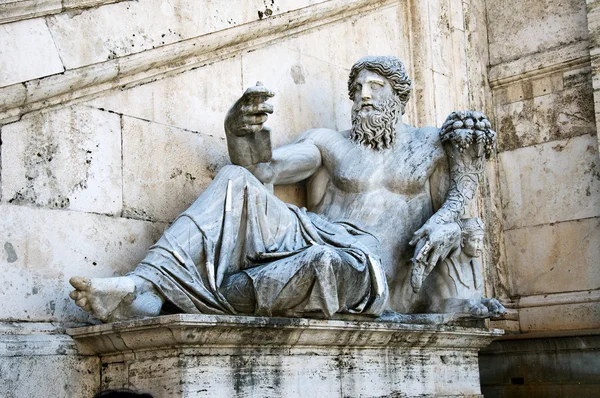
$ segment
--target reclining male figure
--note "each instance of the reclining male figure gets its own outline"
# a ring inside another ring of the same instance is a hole
[[[132,318],[158,315],[163,307],[186,313],[271,315],[293,316],[316,315],[330,317],[335,313],[356,313],[378,316],[386,309],[409,314],[420,282],[427,274],[415,272],[411,260],[413,250],[409,244],[416,244],[415,258],[429,269],[459,245],[460,231],[456,226],[468,199],[472,197],[477,184],[451,183],[448,198],[434,216],[434,209],[443,204],[433,202],[445,194],[440,187],[430,186],[429,180],[437,169],[447,176],[448,162],[437,127],[415,128],[402,123],[402,117],[412,86],[403,64],[396,57],[364,57],[351,68],[348,86],[352,107],[352,129],[340,132],[323,128],[308,130],[290,144],[274,149],[270,157],[257,156],[256,142],[266,142],[264,150],[270,149],[269,130],[264,124],[274,108],[265,101],[274,94],[262,86],[252,87],[232,106],[225,119],[230,157],[237,165],[224,167],[191,207],[180,215],[130,274],[112,278],[71,278],[75,290],[70,295],[79,306],[104,322]],[[307,179],[308,210],[281,202],[263,185],[296,183]],[[460,118],[474,114],[484,128],[490,128],[482,113],[463,113]]]

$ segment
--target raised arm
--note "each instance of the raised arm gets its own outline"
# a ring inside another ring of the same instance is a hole
[[[427,221],[423,227],[416,231],[410,244],[416,245],[411,281],[412,289],[418,292],[422,282],[439,260],[447,257],[450,252],[457,248],[460,242],[460,228],[458,223],[463,214],[466,207],[476,194],[480,175],[484,172],[485,163],[495,148],[496,136],[483,112],[459,111],[451,114],[442,127],[441,140],[448,159],[450,170],[450,184],[446,200],[438,211]]]
[[[234,104],[228,112],[224,124],[230,158],[233,164],[245,167],[255,175],[261,182],[271,184],[288,184],[301,181],[309,177],[318,170],[321,164],[321,155],[319,150],[307,134],[303,135],[294,143],[272,150],[270,135],[271,129],[264,125],[268,117],[273,111],[272,105],[265,102],[275,94],[258,82],[257,85],[248,89]]]

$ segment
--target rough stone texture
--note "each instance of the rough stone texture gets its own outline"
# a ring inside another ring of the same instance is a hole
[[[0,298],[19,297],[0,309],[0,318],[4,320],[51,321],[67,322],[80,321],[89,321],[88,315],[76,307],[68,297],[71,288],[67,281],[72,274],[91,273],[107,276],[125,273],[141,260],[144,251],[157,239],[165,225],[72,211],[37,209],[25,206],[1,205],[0,210],[3,215],[0,221],[0,241],[2,252],[0,259],[0,273],[4,276],[0,284]]]
[[[225,140],[218,135],[200,134],[128,117],[123,115],[123,214],[127,217],[157,221],[170,222],[193,202],[212,180],[219,169],[228,162]],[[162,162],[158,159],[169,159],[169,162]]]
[[[6,86],[16,83],[62,72],[64,69],[50,32],[42,18],[33,20],[17,22],[0,26],[0,87]],[[41,61],[35,63],[36,59]]]
[[[550,141],[569,138],[587,134],[595,134],[596,126],[593,102],[593,90],[589,68],[583,68],[564,72],[559,72],[537,79],[520,81],[498,89],[495,93],[496,115],[498,122],[499,139],[498,150],[501,152]]]
[[[66,208],[80,211],[113,214],[119,214],[122,206],[121,133],[120,119],[118,115],[108,113],[86,107],[77,106],[51,112],[33,115],[18,122],[2,126],[2,184],[3,202],[17,204],[30,204],[52,208]]]
[[[565,1],[549,0],[531,0],[527,1],[517,0],[508,0],[504,1],[486,0],[489,23],[488,27],[490,44],[490,64],[494,65],[519,58],[532,53],[540,52],[566,44],[587,39],[588,35],[587,26],[585,0],[569,0]]]
[[[78,355],[73,339],[64,334],[64,330],[60,330],[51,324],[28,323],[0,323],[0,396],[7,398],[19,398],[45,396],[66,398],[73,397],[90,397],[97,392],[100,375],[100,360],[96,357]]]
[[[126,385],[153,393],[156,397],[245,396],[261,397],[332,396],[371,397],[376,396],[476,396],[480,395],[476,352],[499,332],[489,330],[362,322],[328,321],[195,315],[178,315],[68,330],[83,352],[103,352],[102,386],[116,388]]]
[[[91,9],[48,17],[48,23],[66,68],[71,69],[139,52],[260,19],[324,1],[323,0],[279,1],[271,3],[260,0],[254,0],[249,4],[247,0],[219,0],[208,3],[173,0],[169,1],[157,0],[150,0],[142,2],[124,2]],[[72,41],[73,32],[92,39],[93,45],[86,41]]]
[[[600,386],[600,357],[597,352],[600,347],[600,336],[592,331],[588,336],[545,338],[541,336],[531,339],[507,339],[493,342],[490,346],[482,350],[479,357],[480,361],[482,392],[486,398],[570,397],[587,398],[597,397]]]
[[[201,67],[197,69],[153,82],[98,98],[90,103],[93,106],[129,116],[135,117],[166,125],[194,131],[208,137],[224,137],[223,122],[224,116],[232,102],[242,89],[242,78],[240,74],[240,57],[235,57]]]
[[[600,162],[598,158],[597,140],[595,136],[586,135],[567,140],[560,140],[504,152],[499,154],[504,223],[505,230],[592,217],[600,215]]]
[[[600,286],[600,274],[597,268],[591,266],[600,256],[600,217],[589,218],[522,228],[505,231],[507,261],[511,264],[512,274],[511,292],[515,295],[521,296],[537,294],[594,289]]]

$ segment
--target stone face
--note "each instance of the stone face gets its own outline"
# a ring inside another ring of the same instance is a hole
[[[123,115],[123,176],[124,180],[123,191],[123,213],[129,217],[141,219],[170,222],[191,204],[208,185],[218,170],[228,162],[225,140],[218,136],[202,135],[190,131],[178,129],[129,117]],[[162,162],[158,159],[171,159],[167,162]]]
[[[0,310],[0,317],[5,320],[52,321],[68,322],[89,320],[88,316],[76,307],[68,297],[68,293],[72,290],[67,281],[72,274],[89,274],[108,276],[128,272],[141,260],[148,247],[155,242],[165,225],[70,211],[37,209],[26,206],[2,205],[0,209],[3,215],[0,221],[0,271],[4,276],[0,284],[0,298],[19,297]]]
[[[117,115],[85,107],[77,106],[52,112],[37,114],[15,123],[2,126],[2,183],[3,201],[16,204],[29,204],[53,208],[66,208],[74,210],[101,213],[120,214],[122,205],[121,135],[120,119]]]
[[[585,2],[580,0],[556,1],[552,0],[532,1],[507,0],[502,2],[487,0],[488,20],[493,22],[488,24],[490,47],[490,60],[492,65],[512,60],[531,53],[540,52],[569,43],[587,39],[588,35]]]
[[[594,289],[600,286],[600,275],[594,267],[590,267],[600,256],[600,218],[591,218],[523,228],[505,231],[505,244],[507,256],[507,262],[511,265],[512,273],[512,293],[521,296],[536,294]]]
[[[499,157],[500,163],[501,189],[505,230],[510,229],[598,216],[600,212],[600,184],[597,140],[595,136],[585,135],[568,140],[561,140],[501,153]]]
[[[16,83],[45,76],[63,72],[64,70],[61,60],[53,41],[52,36],[43,19],[35,19],[8,24],[0,25],[0,87],[6,86]]]
[[[276,396],[374,396],[397,395],[410,397],[427,395],[468,396],[479,394],[477,350],[499,334],[496,330],[470,329],[454,327],[412,326],[389,323],[357,322],[195,315],[175,315],[171,316],[68,330],[83,352],[103,352],[103,388],[128,386],[153,393],[157,397],[197,397],[207,394],[219,397],[244,395],[261,397]]]

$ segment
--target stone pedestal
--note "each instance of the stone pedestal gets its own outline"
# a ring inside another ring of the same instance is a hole
[[[406,397],[421,396],[466,397],[481,396],[478,363],[478,351],[503,332],[499,330],[477,329],[447,326],[409,325],[395,323],[199,315],[172,315],[161,317],[72,329],[67,331],[75,340],[81,353],[85,355],[99,355],[102,363],[102,388],[131,388],[152,393],[156,398],[177,397],[381,397]]]

